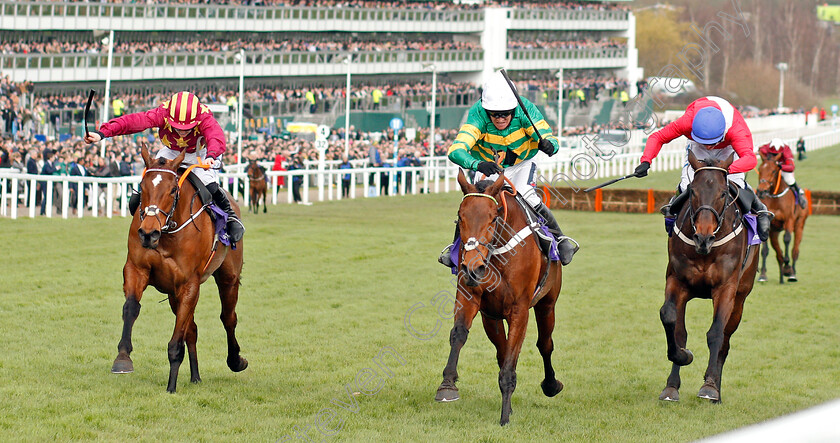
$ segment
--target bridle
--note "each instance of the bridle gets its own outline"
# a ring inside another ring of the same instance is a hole
[[[180,186],[178,186],[170,212],[165,213],[166,217],[163,223],[161,223],[159,215],[164,212],[156,205],[150,205],[143,208],[139,213],[139,218],[142,223],[146,216],[154,216],[159,224],[161,232],[169,232],[169,230],[174,228],[176,224],[171,218],[175,211],[180,197]],[[148,169],[143,173],[144,177],[147,172],[160,172],[169,173],[175,176],[177,181],[178,173],[168,169],[156,169]]]
[[[762,195],[771,198],[779,198],[785,195],[790,189],[789,187],[785,187],[785,189],[781,192],[778,191],[781,186],[782,178],[782,171],[780,166],[778,162],[776,162],[776,166],[779,168],[775,175],[776,176],[774,188],[772,193],[765,190],[758,192]],[[759,178],[759,183],[767,183],[772,186],[772,182],[766,179]]]
[[[686,214],[682,219],[681,226],[685,221],[687,217],[691,224],[692,231],[696,233],[696,218],[702,211],[707,210],[711,212],[716,220],[716,228],[711,235],[716,236],[723,225],[723,220],[728,209],[733,206],[737,200],[737,196],[731,197],[727,189],[725,200],[725,204],[723,209],[719,212],[710,205],[702,205],[695,209],[689,203]],[[729,234],[713,243],[712,247],[720,246],[726,243],[739,234],[743,228],[737,216],[737,206],[736,208],[736,215],[732,230]],[[675,225],[674,230],[676,235],[687,244],[694,245],[694,242],[690,239]],[[696,169],[694,173],[704,170],[713,170],[722,172],[726,178],[728,171],[723,168],[708,166]],[[689,188],[686,192],[694,192],[689,184]]]
[[[480,245],[488,249],[488,254],[486,256],[479,251],[485,261],[489,259],[493,254],[494,248],[492,244],[492,239],[497,235],[499,224],[505,222],[505,218],[496,214],[492,222],[493,230],[492,235],[488,236],[491,240],[490,242],[483,242],[473,237],[468,238],[466,242],[463,245],[464,251],[468,252],[476,249]],[[462,199],[462,203],[467,197],[482,197],[487,198],[493,201],[499,213],[499,204],[496,198],[488,194],[476,192],[474,193],[466,193]],[[459,215],[458,224],[461,220]]]

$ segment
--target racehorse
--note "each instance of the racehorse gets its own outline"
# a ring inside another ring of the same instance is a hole
[[[784,277],[788,276],[788,281],[793,282],[797,281],[795,265],[799,255],[799,246],[802,240],[805,222],[808,216],[808,210],[799,206],[797,196],[783,181],[781,175],[781,167],[782,153],[765,156],[759,168],[759,182],[757,194],[770,211],[776,214],[771,224],[769,239],[775,252],[780,271],[780,284],[784,283]],[[764,242],[761,254],[762,258],[760,274],[757,281],[767,281],[766,266],[766,259],[769,252],[768,243]],[[784,231],[785,250],[783,256],[779,240],[780,231]],[[789,251],[792,231],[794,243],[791,258]]]
[[[688,301],[694,298],[712,299],[714,311],[713,320],[707,335],[710,358],[698,396],[720,403],[721,377],[722,369],[730,348],[730,339],[740,323],[744,302],[753,287],[757,265],[758,248],[749,246],[750,235],[744,227],[736,196],[731,195],[727,181],[727,169],[733,160],[734,154],[722,162],[713,160],[699,161],[690,151],[689,162],[695,171],[694,179],[686,192],[690,192],[689,202],[683,207],[675,221],[674,232],[668,243],[669,262],[666,273],[665,301],[660,311],[660,318],[666,334],[668,359],[673,363],[670,375],[659,399],[669,401],[679,401],[680,368],[693,362],[693,354],[686,347],[685,307]]]
[[[249,210],[253,210],[254,214],[258,213],[260,199],[262,199],[263,205],[263,212],[267,213],[266,202],[267,183],[265,171],[256,161],[250,161],[247,171],[247,175],[249,179],[250,197]]]
[[[220,317],[226,331],[228,348],[227,364],[233,372],[243,371],[249,363],[240,356],[240,348],[235,336],[237,316],[235,311],[243,262],[243,242],[239,242],[233,250],[216,239],[213,219],[207,214],[193,185],[185,184],[178,169],[185,156],[185,150],[173,160],[150,158],[147,146],[143,144],[141,154],[146,166],[140,185],[142,199],[140,207],[132,220],[128,236],[128,256],[123,270],[125,301],[123,308],[124,325],[117,356],[112,367],[112,373],[133,373],[131,332],[140,310],[140,301],[144,291],[150,285],[166,295],[172,311],[176,315],[174,331],[168,345],[170,368],[167,391],[175,393],[179,368],[184,358],[185,342],[189,355],[191,382],[200,382],[196,352],[197,326],[194,320],[194,312],[199,296],[200,285],[212,275],[219,290],[222,308]],[[238,214],[239,208],[231,198],[231,204]]]
[[[456,384],[458,358],[476,314],[480,311],[485,332],[496,348],[502,404],[500,425],[508,424],[511,411],[511,397],[516,385],[516,366],[527,328],[530,307],[534,308],[538,330],[537,347],[544,361],[545,379],[540,385],[546,396],[552,397],[563,389],[563,384],[557,380],[551,362],[553,347],[552,334],[555,322],[554,309],[561,288],[562,274],[560,263],[544,259],[523,211],[512,193],[502,190],[505,180],[502,174],[495,182],[483,181],[475,186],[469,183],[461,170],[458,176],[458,182],[464,194],[458,213],[458,223],[462,245],[459,251],[460,260],[453,326],[450,335],[451,350],[435,400],[444,402],[458,400],[459,396]],[[546,279],[540,290],[535,294],[541,278],[546,273]],[[508,333],[506,338],[503,320],[507,321]]]

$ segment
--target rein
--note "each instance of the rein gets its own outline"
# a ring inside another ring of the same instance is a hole
[[[719,214],[711,205],[702,205],[695,210],[689,203],[688,209],[682,219],[680,226],[674,225],[674,231],[677,235],[677,237],[687,244],[694,245],[694,241],[690,239],[679,229],[688,217],[689,221],[690,219],[692,231],[696,232],[695,222],[698,215],[704,210],[710,211],[715,217],[717,226],[711,235],[716,235],[723,225],[724,218],[727,211],[738,200],[738,196],[730,198],[729,192],[727,192],[725,200],[726,202],[724,207]],[[722,238],[712,243],[712,248],[721,246],[727,243],[739,235],[743,229],[743,223],[738,222],[738,215],[736,210],[736,221],[732,231]],[[699,168],[695,172],[703,170],[713,170],[723,172],[725,176],[728,175],[728,171],[723,168],[708,166]]]
[[[471,251],[477,248],[477,246],[482,245],[488,249],[489,253],[484,259],[487,260],[494,255],[499,255],[510,251],[518,244],[522,242],[529,236],[533,234],[536,226],[527,225],[514,234],[503,246],[496,248],[490,243],[483,243],[474,237],[470,237],[463,245],[465,251]],[[478,193],[468,193],[463,196],[462,201],[469,197],[485,197],[491,199],[497,207],[500,206],[503,208],[503,216],[497,216],[494,220],[494,237],[498,229],[499,223],[506,223],[508,212],[507,202],[505,198],[501,198],[501,206],[497,199],[490,194]],[[512,189],[512,192],[504,189],[501,194],[507,193],[516,196],[516,189],[512,182],[506,177],[503,178]]]
[[[175,195],[172,207],[166,215],[165,223],[161,223],[158,215],[162,212],[157,205],[150,205],[146,207],[139,214],[141,222],[148,215],[154,216],[157,219],[161,229],[161,233],[175,234],[185,228],[188,224],[193,222],[209,205],[207,204],[203,205],[186,220],[182,224],[178,225],[178,223],[171,219],[177,207],[180,197],[180,191],[189,173],[196,167],[207,169],[211,166],[202,164],[196,164],[188,167],[183,174],[179,177],[176,172],[168,169],[162,169],[156,168],[144,170],[141,176],[144,177],[147,172],[163,172],[173,174],[178,180],[178,191]]]

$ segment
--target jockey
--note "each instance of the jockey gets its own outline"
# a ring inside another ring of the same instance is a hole
[[[634,171],[637,178],[646,176],[652,160],[657,156],[663,145],[681,136],[688,138],[686,150],[686,159],[690,150],[698,160],[714,159],[723,160],[734,152],[737,159],[728,167],[728,180],[742,189],[741,199],[747,209],[757,213],[759,236],[763,242],[767,239],[773,215],[759,199],[745,181],[745,173],[755,167],[757,162],[753,149],[752,135],[740,113],[727,100],[714,96],[708,96],[696,100],[689,105],[682,116],[658,131],[648,138],[640,163]],[[683,203],[689,198],[689,193],[685,192],[694,177],[694,171],[686,160],[682,172],[681,181],[677,189],[677,195],[661,210],[666,217],[676,217]]]
[[[797,184],[794,175],[795,166],[792,152],[789,146],[783,142],[780,138],[774,138],[769,143],[759,147],[759,153],[766,158],[769,155],[775,156],[781,153],[782,155],[781,160],[778,162],[781,169],[781,176],[784,181],[795,193],[798,202],[802,208],[807,208],[807,202],[801,190]]]
[[[535,165],[533,158],[540,150],[550,157],[557,152],[559,144],[555,136],[551,135],[551,129],[537,108],[527,99],[522,98],[523,109],[519,107],[516,97],[501,72],[496,72],[484,86],[481,100],[470,108],[466,122],[461,128],[448,153],[448,158],[465,170],[476,170],[475,183],[483,179],[495,180],[503,170],[506,176],[533,209],[545,220],[548,227],[557,238],[561,264],[567,265],[579,248],[576,241],[563,235],[554,216],[535,191]],[[439,262],[450,267],[454,266],[450,259],[451,244],[442,251]],[[525,113],[526,109],[543,137],[540,141]],[[494,162],[494,152],[498,152],[505,157],[501,166]],[[455,239],[459,235],[456,227]]]
[[[225,136],[220,126],[209,109],[200,103],[198,97],[188,92],[179,92],[158,107],[144,112],[129,114],[113,119],[101,125],[98,131],[89,132],[84,139],[86,143],[96,143],[105,138],[137,133],[156,126],[160,141],[165,145],[157,154],[156,158],[174,159],[185,149],[187,153],[182,164],[191,165],[198,163],[198,152],[206,147],[206,158],[213,164],[211,169],[194,168],[193,172],[206,186],[213,196],[214,203],[228,214],[227,231],[234,243],[239,241],[244,234],[244,226],[231,207],[225,192],[218,184],[218,170],[221,166],[221,159],[226,147]],[[140,194],[136,193],[130,198],[129,207],[133,215],[140,204]]]

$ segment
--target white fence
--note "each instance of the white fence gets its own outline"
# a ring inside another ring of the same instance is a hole
[[[289,171],[270,171],[266,173],[269,185],[269,204],[294,203],[292,179],[299,176],[301,203],[309,203],[312,198],[321,201],[342,199],[342,176],[351,176],[349,198],[366,198],[379,197],[384,177],[388,178],[389,195],[448,192],[458,187],[454,181],[459,169],[444,157],[422,158],[423,166],[390,168],[355,167],[351,169],[337,169],[338,162],[329,162],[324,170],[304,169]],[[140,183],[140,176],[108,178],[69,176],[46,176],[25,174],[11,170],[0,170],[0,216],[15,219],[22,215],[33,218],[40,213],[40,207],[35,205],[38,181],[46,188],[44,207],[46,217],[79,218],[87,216],[126,217],[129,191]],[[608,155],[596,155],[581,148],[561,153],[550,159],[540,154],[537,162],[539,170],[538,180],[540,184],[561,185],[583,179],[612,177],[631,173],[639,162],[640,153]],[[245,172],[220,173],[221,183],[239,200],[244,212],[248,205],[249,184]],[[652,165],[652,171],[665,171],[683,167],[685,149],[662,150]],[[840,144],[840,129],[828,129],[824,132],[804,137],[808,152]],[[276,177],[285,177],[285,188],[278,187]],[[784,140],[790,145],[795,146],[796,138]],[[241,165],[229,169],[242,171]],[[683,147],[685,143],[671,142]],[[239,194],[240,184],[244,192]],[[367,184],[372,177],[373,185]],[[87,191],[79,193],[78,188]]]

